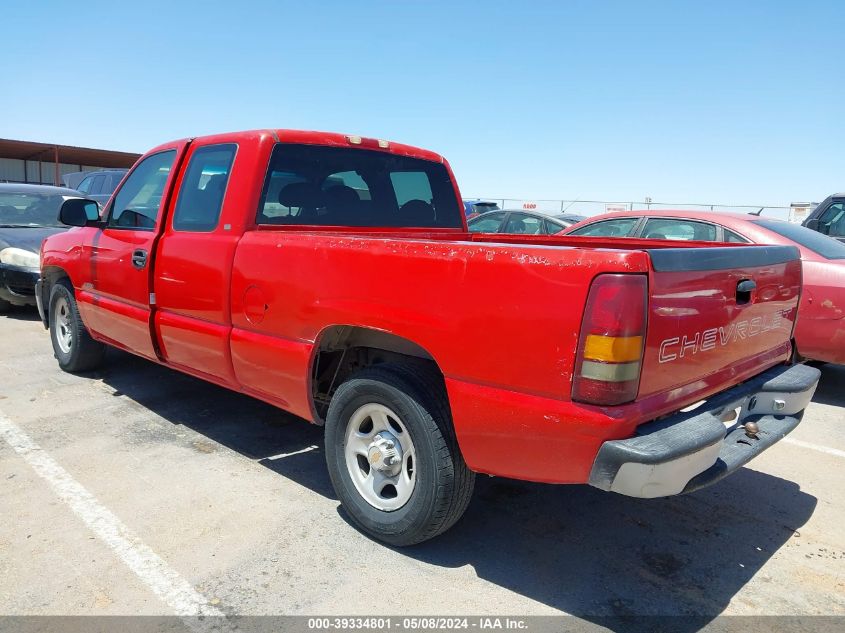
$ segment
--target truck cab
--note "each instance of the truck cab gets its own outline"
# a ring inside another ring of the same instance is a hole
[[[828,197],[814,209],[803,223],[803,226],[834,238],[845,243],[845,193],[839,193]]]

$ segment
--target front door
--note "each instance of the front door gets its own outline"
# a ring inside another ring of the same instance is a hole
[[[166,146],[145,157],[135,166],[114,196],[106,212],[105,227],[93,234],[89,246],[90,252],[90,280],[79,297],[86,324],[95,336],[152,359],[157,358],[150,331],[150,314],[152,279],[151,266],[155,243],[164,221],[163,215],[170,197],[174,174],[188,142],[181,142],[170,146]]]
[[[824,234],[828,235],[841,241],[845,241],[845,202],[840,201],[832,204],[823,212],[819,218],[818,230]]]

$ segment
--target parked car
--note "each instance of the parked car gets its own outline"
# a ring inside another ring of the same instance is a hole
[[[801,265],[796,247],[706,246],[650,242],[647,249],[574,238],[469,234],[449,164],[436,153],[377,139],[290,130],[262,130],[174,141],[152,149],[134,165],[98,219],[95,201],[67,200],[60,211],[63,222],[79,228],[45,240],[37,294],[59,367],[74,373],[100,364],[106,344],[265,401],[325,427],[325,456],[334,490],[352,522],[373,537],[397,546],[418,543],[442,533],[457,521],[469,503],[476,472],[550,483],[581,483],[639,498],[687,493],[720,480],[796,428],[821,374],[807,365],[791,365],[791,333],[801,289]],[[761,289],[746,306],[746,290],[754,283]]]
[[[502,210],[474,217],[468,221],[468,231],[476,233],[505,233],[543,235],[559,233],[570,226],[585,219],[585,216],[570,214],[548,214],[519,210]]]
[[[43,185],[13,184],[0,184],[0,312],[5,312],[13,305],[35,305],[35,284],[39,276],[39,251],[42,240],[48,236],[68,229],[58,221],[59,210],[64,200],[73,197],[80,197],[80,193],[69,189]]]
[[[463,200],[465,216],[469,219],[477,216],[478,215],[492,211],[499,210],[499,206],[498,203],[490,201],[474,200]]]
[[[632,211],[597,216],[568,229],[565,234],[576,236],[605,237],[640,237],[650,239],[722,241],[740,243],[794,245],[800,250],[803,266],[803,291],[794,335],[799,354],[805,358],[824,362],[845,363],[845,244],[793,223],[775,219],[744,214],[685,211]]]
[[[803,223],[805,227],[836,239],[845,243],[845,193],[839,193],[828,197],[814,209]]]
[[[76,189],[82,181],[91,171],[80,171],[78,172],[73,172],[62,174],[61,179],[61,186],[71,189]]]
[[[122,179],[128,171],[127,169],[111,169],[88,172],[76,189],[85,194],[87,198],[97,201],[101,206],[105,205],[116,188]]]

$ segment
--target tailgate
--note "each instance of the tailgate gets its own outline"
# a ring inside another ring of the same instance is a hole
[[[786,246],[679,248],[648,250],[652,265],[649,282],[648,328],[638,400],[664,392],[668,400],[682,400],[687,393],[711,386],[714,392],[759,373],[777,363],[787,359],[791,349],[791,339],[801,287],[801,264],[797,248]]]

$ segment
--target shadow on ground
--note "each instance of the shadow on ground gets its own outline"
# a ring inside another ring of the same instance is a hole
[[[744,468],[714,487],[687,496],[652,500],[633,499],[583,486],[551,486],[480,477],[475,495],[463,522],[437,540],[406,550],[407,554],[428,563],[448,567],[473,566],[478,577],[574,615],[585,617],[648,615],[718,615],[777,550],[786,544],[813,514],[817,501],[792,482]],[[765,597],[742,596],[747,605],[756,605],[756,612],[766,613]]]
[[[109,349],[103,369],[91,375],[113,388],[116,395],[125,395],[171,423],[185,426],[251,459],[317,493],[336,500],[325,466],[322,447],[323,435],[322,428],[251,397],[231,391],[117,350]],[[295,453],[283,458],[270,458]]]
[[[7,312],[0,314],[0,319],[5,318],[23,321],[40,321],[40,317],[36,308],[27,306],[16,306],[12,305]]]
[[[826,364],[820,367],[821,373],[821,378],[816,392],[814,395],[813,402],[835,406],[845,406],[845,376],[845,365]]]
[[[470,565],[480,578],[554,608],[617,630],[635,630],[637,624],[624,618],[636,615],[683,615],[712,617],[722,612],[773,554],[795,537],[813,513],[818,500],[800,490],[797,484],[745,467],[716,486],[686,496],[653,500],[632,499],[583,486],[553,486],[479,476],[475,496],[463,520],[446,534],[430,542],[396,552],[445,569]],[[325,469],[321,429],[263,403],[125,354],[111,351],[106,367],[95,377],[172,423],[184,425],[327,497],[335,498]],[[738,597],[748,610],[766,613],[765,597],[742,595]],[[673,631],[701,629],[701,619],[672,622]],[[316,445],[319,449],[275,459],[269,457],[300,451]],[[784,579],[766,579],[762,582],[782,583]]]

